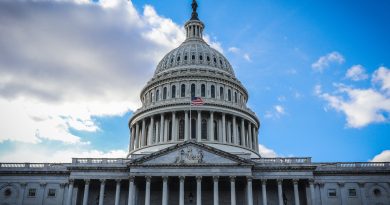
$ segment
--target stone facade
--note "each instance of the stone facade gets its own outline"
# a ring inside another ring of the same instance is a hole
[[[329,205],[390,205],[390,163],[313,163],[310,158],[264,158],[259,155],[258,144],[259,119],[246,105],[249,96],[247,90],[235,76],[232,66],[223,55],[208,45],[203,39],[204,24],[200,21],[196,12],[197,4],[194,0],[192,18],[185,25],[187,39],[183,44],[166,55],[158,65],[154,75],[141,92],[142,107],[135,112],[129,123],[131,134],[128,158],[118,159],[86,159],[76,158],[67,164],[0,163],[0,205],[161,205]],[[190,106],[192,97],[201,97],[203,106]]]

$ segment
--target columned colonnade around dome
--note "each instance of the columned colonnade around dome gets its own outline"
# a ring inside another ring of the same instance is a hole
[[[242,117],[237,116],[233,114],[227,114],[224,112],[219,112],[203,110],[199,107],[192,107],[197,110],[176,111],[149,116],[139,120],[131,126],[131,136],[130,148],[130,152],[144,147],[167,143],[176,143],[181,141],[194,140],[201,142],[213,142],[217,143],[230,144],[247,148],[258,152],[258,129],[256,124]],[[191,113],[191,121],[190,118],[190,111]]]

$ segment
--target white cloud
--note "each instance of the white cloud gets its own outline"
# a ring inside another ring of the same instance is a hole
[[[348,69],[346,74],[346,78],[350,79],[354,81],[357,81],[366,80],[368,77],[364,68],[362,65],[355,65]]]
[[[344,113],[347,119],[347,127],[360,128],[368,125],[374,123],[388,122],[390,114],[390,98],[387,94],[377,90],[374,88],[359,89],[350,87],[342,84],[335,84],[336,88],[336,92],[334,94],[323,92],[320,85],[316,85],[314,89],[316,95],[327,101],[329,106],[337,111]],[[389,69],[382,67],[375,71],[373,79],[375,82],[378,79],[385,79]],[[386,90],[386,81],[379,80],[382,90]]]
[[[377,155],[371,160],[369,161],[374,162],[390,162],[390,150],[384,150],[384,151]]]
[[[382,66],[374,72],[372,80],[374,83],[378,83],[380,86],[382,91],[385,91],[389,96],[390,94],[390,69],[387,68],[383,66]]]
[[[275,105],[272,110],[266,112],[265,114],[265,118],[270,118],[277,119],[286,114],[285,109],[283,106],[279,105]]]
[[[70,129],[92,132],[99,130],[99,126],[94,122],[93,117],[120,116],[140,106],[139,93],[142,88],[151,77],[158,62],[166,53],[181,43],[185,39],[184,29],[170,19],[159,16],[151,6],[145,6],[142,14],[136,10],[131,1],[115,0],[100,0],[98,4],[88,0],[22,0],[18,1],[6,0],[0,2],[0,27],[5,29],[0,30],[0,114],[0,143],[6,140],[36,143],[46,140],[54,140],[69,143],[80,143],[84,140],[70,133]],[[208,39],[209,44],[222,50],[220,43]]]
[[[316,72],[321,72],[326,68],[330,66],[330,64],[334,64],[335,63],[339,64],[343,64],[345,61],[344,57],[339,53],[334,51],[326,55],[321,57],[314,63],[312,65],[313,70],[318,71]]]
[[[261,144],[259,144],[259,152],[261,156],[261,157],[266,158],[273,158],[278,157],[277,153],[273,150]]]
[[[232,53],[241,57],[248,62],[252,62],[252,61],[251,57],[249,53],[245,53],[240,50],[242,49],[233,46],[233,47],[228,48],[228,51]]]

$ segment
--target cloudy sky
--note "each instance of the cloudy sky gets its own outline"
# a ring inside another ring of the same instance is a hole
[[[385,0],[379,0],[374,3],[365,0],[351,1],[299,1],[215,0],[211,1],[199,0],[199,14],[206,26],[207,42],[226,55],[234,67],[237,76],[247,88],[250,94],[249,105],[258,115],[262,123],[259,136],[261,154],[266,157],[311,157],[317,162],[350,161],[390,161],[390,12],[390,3]],[[127,123],[133,112],[140,106],[139,95],[140,90],[152,76],[156,65],[165,53],[178,46],[184,39],[183,25],[190,17],[190,0],[94,0],[1,0],[0,8],[0,162],[69,162],[72,157],[125,157],[129,139]]]

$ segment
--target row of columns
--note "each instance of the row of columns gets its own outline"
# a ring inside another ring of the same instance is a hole
[[[134,181],[135,177],[131,176],[129,179],[129,184],[128,205],[135,205],[135,186]],[[219,176],[213,176],[213,197],[214,205],[219,205]],[[163,175],[162,196],[162,205],[168,205],[168,177]],[[151,176],[146,176],[145,185],[145,205],[150,205],[151,187]],[[252,177],[247,177],[247,205],[253,205],[253,192]],[[230,191],[231,205],[236,205],[236,191],[235,176],[230,176]],[[196,177],[197,193],[196,195],[197,199],[197,205],[202,205],[202,179],[201,175]],[[185,176],[179,176],[179,205],[184,205],[184,190]],[[284,205],[283,194],[282,179],[277,179],[278,197],[278,205]],[[298,184],[298,179],[293,179],[294,199],[296,204],[300,204]],[[87,205],[88,203],[90,179],[85,181],[83,200],[83,205]],[[268,200],[267,199],[266,179],[262,179],[261,182],[263,205],[267,205]],[[100,183],[99,205],[103,205],[106,180],[100,180],[101,184]],[[119,205],[121,185],[121,180],[116,180],[115,205]],[[71,205],[74,184],[74,180],[70,180],[68,192],[67,205]],[[311,196],[311,204],[315,204],[314,189],[313,181],[309,181]]]
[[[189,111],[184,111],[184,139],[179,139],[179,120],[176,112],[170,113],[171,119],[165,117],[166,113],[160,114],[159,121],[155,120],[156,116],[151,116],[140,120],[132,125],[131,132],[130,151],[146,146],[149,146],[153,144],[165,143],[171,141],[176,142],[182,140],[190,140],[190,133],[191,135],[190,126]],[[215,118],[214,113],[207,111],[209,115],[207,119],[207,140],[212,142],[216,141],[214,137],[214,122],[216,119],[217,133],[217,142],[239,145],[249,148],[258,152],[258,129],[255,124],[252,123],[248,120],[232,115],[230,120],[226,120],[227,116],[225,113],[221,113],[221,118]],[[197,120],[196,129],[196,136],[194,136],[198,142],[202,142],[202,116],[202,112],[206,114],[206,111],[192,111],[198,113],[191,118]],[[171,129],[169,126],[169,119],[172,124]],[[171,135],[169,140],[168,135]],[[240,123],[240,129],[238,128]]]

